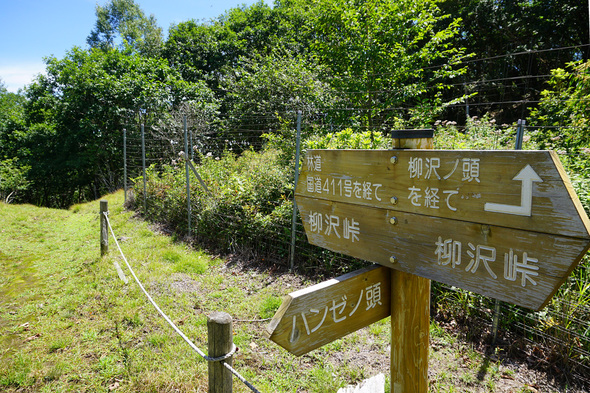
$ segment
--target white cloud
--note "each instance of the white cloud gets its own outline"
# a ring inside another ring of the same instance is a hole
[[[37,74],[44,73],[45,69],[45,64],[42,62],[32,62],[26,63],[0,64],[0,79],[6,87],[8,91],[17,93],[18,89],[22,88],[26,85],[30,84],[32,80]]]

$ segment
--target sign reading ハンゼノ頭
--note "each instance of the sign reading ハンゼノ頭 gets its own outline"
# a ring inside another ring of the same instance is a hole
[[[589,221],[555,153],[547,151],[345,150],[308,150],[296,190],[296,199],[310,243],[339,252],[533,309],[542,308],[571,272],[590,246]]]
[[[376,265],[353,272],[292,293],[286,296],[267,329],[269,339],[275,342],[290,352],[299,356],[380,320],[390,315],[391,287],[390,270],[384,266]]]

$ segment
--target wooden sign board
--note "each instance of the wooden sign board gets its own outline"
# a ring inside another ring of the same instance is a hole
[[[286,296],[277,312],[267,328],[267,334],[270,339],[293,354],[299,356],[380,320],[390,315],[391,289],[391,277],[390,270],[382,266],[374,265],[310,287],[292,293]]]
[[[296,195],[436,217],[507,227],[566,236],[590,239],[590,223],[555,152],[548,151],[390,150],[308,150],[296,189]]]
[[[554,152],[486,151],[380,150],[309,150],[296,188],[296,198],[309,242],[328,249],[533,309],[540,309],[546,304],[590,247],[589,221]]]
[[[582,258],[588,247],[588,241],[580,239],[476,223],[465,222],[329,201],[297,197],[297,202],[309,242],[324,248],[471,291],[533,309],[541,309],[569,275],[574,264]]]

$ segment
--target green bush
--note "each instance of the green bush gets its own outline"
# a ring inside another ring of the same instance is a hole
[[[459,150],[463,149],[482,150],[490,150],[513,149],[515,145],[516,131],[516,125],[497,125],[490,115],[486,114],[480,118],[476,116],[467,118],[465,126],[461,131],[457,126],[456,122],[448,121],[437,121],[435,124],[434,144],[436,149],[452,149]],[[530,148],[529,138],[526,138],[523,143],[523,149]]]
[[[391,143],[389,139],[380,132],[371,131],[359,132],[354,132],[350,127],[341,131],[325,135],[312,137],[305,141],[304,145],[306,149],[384,149],[391,148]]]
[[[197,169],[209,192],[205,191],[191,172],[191,221],[190,236],[200,242],[221,251],[231,252],[241,249],[251,248],[259,253],[281,257],[287,255],[290,233],[282,228],[289,228],[292,211],[292,193],[293,183],[291,170],[279,165],[279,151],[272,149],[268,149],[261,152],[246,151],[240,157],[228,151],[217,157],[209,153],[199,158],[201,163]],[[178,233],[188,233],[187,200],[185,170],[183,166],[165,166],[158,172],[153,167],[146,171],[147,181],[146,189],[147,208],[146,214],[150,219],[161,223]],[[136,208],[141,210],[143,198],[143,181],[137,181],[134,189]]]
[[[548,89],[541,92],[541,100],[537,107],[533,108],[531,112],[530,124],[539,127],[533,138],[541,149],[549,149],[562,150],[568,153],[576,153],[581,149],[590,148],[590,111],[588,105],[590,94],[590,61],[583,62],[576,62],[568,63],[565,69],[559,68],[552,70]]]
[[[27,173],[31,168],[28,166],[20,166],[18,163],[18,159],[14,158],[0,161],[0,200],[7,203],[11,201],[17,192],[27,190],[31,182],[27,178]]]

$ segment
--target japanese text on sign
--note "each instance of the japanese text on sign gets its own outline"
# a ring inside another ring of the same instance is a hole
[[[358,236],[360,232],[359,222],[352,218],[345,217],[343,220],[340,216],[329,214],[324,214],[311,211],[309,214],[309,223],[311,232],[330,236],[331,235],[349,240],[352,242],[359,241],[359,237]]]
[[[308,336],[316,332],[329,321],[333,323],[338,323],[342,322],[356,314],[361,313],[382,305],[381,296],[381,282],[377,282],[363,288],[355,301],[349,302],[349,296],[343,295],[340,299],[332,300],[326,304],[319,307],[310,307],[308,310],[292,316],[292,329],[289,341],[293,342],[297,340],[299,336],[296,327],[298,316],[303,322],[305,331]],[[354,300],[357,296],[351,296]]]
[[[448,172],[442,176],[439,172],[444,173],[441,169],[441,161],[439,157],[424,158],[420,157],[410,157],[408,163],[409,179],[426,179],[424,180],[437,179],[444,182],[456,173],[461,176],[461,182],[469,182],[480,183],[480,158],[468,158],[458,159],[446,165]],[[421,188],[414,185],[408,188],[409,193],[408,198],[413,206],[423,206],[427,208],[435,209],[446,208],[452,211],[457,211],[453,197],[460,193],[458,189],[441,189],[437,187],[431,187]],[[462,199],[469,198],[481,198],[481,193],[472,193],[460,196]],[[457,170],[461,162],[461,171]]]
[[[539,268],[538,264],[538,259],[530,257],[527,252],[523,252],[519,262],[519,254],[512,249],[504,253],[503,278],[509,281],[516,281],[520,277],[520,285],[525,288],[528,282],[536,287],[537,283],[533,277],[537,277]],[[475,245],[469,241],[466,253],[470,260],[465,267],[466,272],[476,273],[479,268],[483,266],[491,278],[495,280],[499,278],[493,268],[496,265],[497,253],[496,247],[484,245]],[[444,266],[448,265],[452,268],[462,268],[462,250],[463,246],[462,242],[451,239],[443,239],[440,235],[435,243],[436,248],[434,252],[436,254],[438,264]]]
[[[369,201],[374,200],[380,201],[383,199],[379,196],[378,192],[382,184],[365,181],[354,181],[350,179],[338,179],[328,176],[320,176],[318,173],[313,175],[307,175],[306,180],[306,188],[308,193],[323,194],[330,196],[337,196],[349,198],[360,199]],[[322,172],[322,159],[321,155],[309,155],[307,158],[307,167],[309,172]]]

